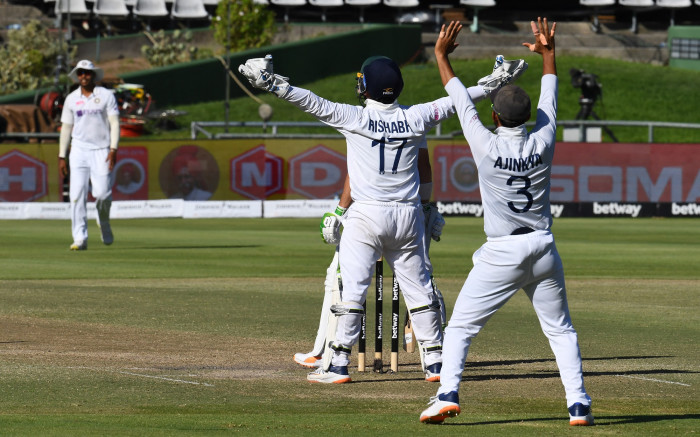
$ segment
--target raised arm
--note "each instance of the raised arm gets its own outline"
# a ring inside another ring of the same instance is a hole
[[[528,43],[522,45],[528,47],[530,51],[541,54],[543,60],[543,75],[550,74],[557,75],[555,56],[555,34],[556,22],[552,23],[552,27],[550,28],[546,17],[542,18],[538,17],[537,23],[531,20],[531,25],[535,40],[534,44]]]
[[[463,26],[457,21],[451,21],[447,27],[443,24],[434,48],[436,58],[442,82],[444,87],[449,81],[449,80],[456,76],[451,66],[448,55],[454,51],[459,44],[455,42],[457,37]]]

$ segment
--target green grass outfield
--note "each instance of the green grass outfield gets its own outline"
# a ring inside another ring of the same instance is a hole
[[[69,221],[2,221],[0,257],[0,435],[24,436],[323,435],[343,436],[492,435],[517,436],[570,435],[660,436],[696,435],[700,429],[700,315],[700,222],[696,219],[592,219],[564,218],[555,220],[554,230],[565,267],[572,317],[579,334],[587,389],[593,398],[596,428],[570,428],[563,391],[551,352],[527,298],[520,292],[488,323],[471,348],[461,392],[462,414],[441,427],[420,424],[417,418],[438,386],[423,381],[417,355],[401,353],[398,374],[359,373],[351,367],[352,385],[329,386],[307,383],[304,370],[292,362],[292,353],[309,351],[316,332],[326,268],[333,250],[320,241],[317,219],[154,219],[113,221],[116,242],[108,248],[100,243],[94,220],[90,224],[91,238],[87,252],[70,252]],[[443,240],[431,246],[437,281],[450,309],[471,266],[471,254],[484,240],[481,218],[448,218]],[[370,292],[368,332],[372,332],[374,290]],[[368,340],[368,356],[374,345]]]

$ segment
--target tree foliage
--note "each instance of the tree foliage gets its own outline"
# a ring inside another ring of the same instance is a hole
[[[153,34],[146,33],[152,44],[149,46],[142,46],[141,51],[152,67],[157,67],[190,61],[204,57],[198,48],[191,44],[192,38],[192,32],[188,30],[184,32],[178,29],[171,33],[166,33],[163,29]]]
[[[212,22],[212,27],[214,31],[214,37],[217,42],[235,52],[271,44],[275,30],[275,14],[264,5],[256,3],[252,0],[221,0],[218,4],[216,11],[216,16]]]
[[[25,89],[35,89],[46,83],[50,82],[54,76],[57,64],[56,60],[59,55],[65,57],[69,60],[74,58],[77,52],[77,47],[68,45],[65,39],[50,34],[48,30],[38,20],[32,20],[19,29],[9,30],[7,36],[7,41],[0,49],[0,77],[0,95],[13,93]]]

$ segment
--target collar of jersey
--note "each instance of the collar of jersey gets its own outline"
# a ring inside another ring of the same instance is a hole
[[[387,104],[371,99],[366,99],[365,106],[369,108],[369,107],[373,107],[380,110],[391,110],[399,108],[399,103],[395,100],[393,103]]]
[[[496,134],[511,137],[527,137],[527,130],[525,124],[515,127],[508,127],[502,126],[498,127],[495,131]]]

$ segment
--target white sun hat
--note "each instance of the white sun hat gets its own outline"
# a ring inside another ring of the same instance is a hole
[[[100,68],[95,66],[91,61],[87,60],[80,60],[76,66],[69,74],[69,76],[74,82],[78,82],[77,71],[80,69],[93,71],[95,76],[94,79],[95,82],[99,82],[103,78],[104,74],[103,70]]]

